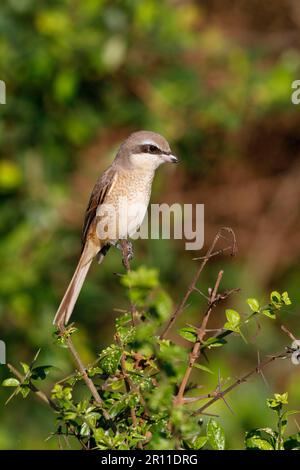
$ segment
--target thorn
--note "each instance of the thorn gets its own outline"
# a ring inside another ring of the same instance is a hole
[[[224,396],[221,396],[222,399],[229,410],[232,414],[235,414],[233,410],[230,406],[226,400]]]
[[[260,354],[259,350],[257,350],[257,371],[258,373],[262,378],[266,387],[266,388],[270,389],[270,386],[260,366],[261,365]]]
[[[218,419],[219,415],[206,412],[201,412],[202,415],[212,417],[217,417]]]
[[[193,290],[197,292],[202,296],[208,301],[209,301],[209,297],[207,296],[195,286],[194,288],[193,286]]]

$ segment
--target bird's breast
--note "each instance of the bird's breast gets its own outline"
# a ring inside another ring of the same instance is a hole
[[[146,213],[150,198],[153,175],[148,173],[136,172],[119,172],[112,184],[110,189],[106,195],[104,203],[99,207],[97,212],[98,220],[97,231],[98,235],[101,240],[105,239],[116,240],[134,235],[142,223]]]

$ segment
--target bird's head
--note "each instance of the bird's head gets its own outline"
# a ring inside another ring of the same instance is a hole
[[[122,164],[133,169],[141,169],[153,171],[163,163],[167,162],[172,163],[178,163],[179,161],[177,157],[173,154],[167,141],[164,137],[156,133],[148,131],[139,131],[130,135],[122,144],[117,155],[117,160]]]

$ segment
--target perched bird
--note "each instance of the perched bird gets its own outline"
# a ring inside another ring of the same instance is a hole
[[[162,163],[167,162],[178,163],[178,158],[172,154],[169,145],[165,138],[156,133],[148,131],[140,131],[132,134],[122,143],[112,164],[98,179],[91,194],[84,220],[82,238],[82,253],[73,276],[58,309],[53,322],[55,325],[62,326],[68,323],[90,266],[94,258],[101,262],[111,245],[115,245],[120,239],[126,239],[134,234],[139,228],[145,216],[150,199],[152,183],[155,171]]]

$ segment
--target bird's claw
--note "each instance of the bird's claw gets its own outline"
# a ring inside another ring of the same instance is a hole
[[[123,264],[126,269],[129,269],[129,264],[130,260],[132,260],[134,256],[133,246],[131,242],[127,240],[121,240],[123,241],[117,243],[115,246],[122,251],[122,260]]]

